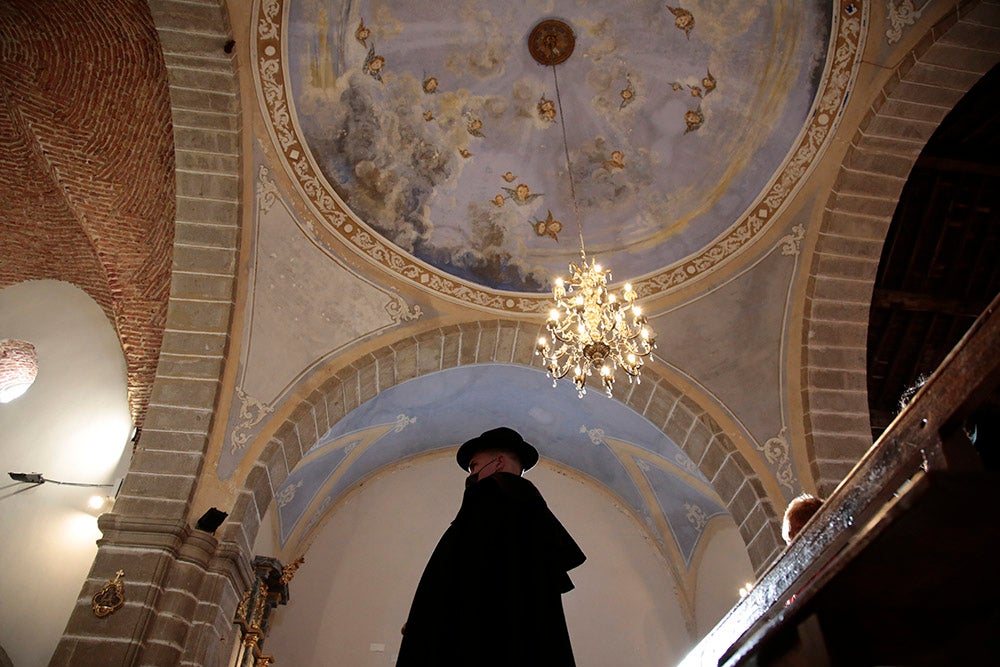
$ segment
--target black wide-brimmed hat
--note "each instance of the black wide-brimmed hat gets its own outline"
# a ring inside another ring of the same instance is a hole
[[[484,432],[479,436],[465,442],[459,449],[456,457],[459,466],[464,470],[468,470],[470,460],[476,453],[486,450],[503,450],[510,451],[516,454],[525,471],[533,467],[539,459],[539,455],[535,447],[525,441],[519,433],[508,427],[500,427]]]

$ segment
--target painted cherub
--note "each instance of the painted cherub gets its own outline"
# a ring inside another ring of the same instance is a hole
[[[700,108],[692,110],[689,110],[685,113],[684,118],[686,125],[685,135],[689,132],[694,131],[700,128],[705,120]]]
[[[612,152],[609,160],[604,161],[604,166],[614,169],[623,169],[625,165],[623,161],[623,152],[619,150],[612,151]]]
[[[537,105],[538,114],[541,119],[548,122],[554,122],[556,119],[556,109],[553,101],[546,98],[543,95]]]
[[[707,95],[713,91],[717,87],[717,82],[715,78],[711,73],[710,70],[707,70],[707,75],[701,81],[704,91],[705,95]]]
[[[675,16],[675,26],[679,29],[685,32],[686,37],[690,39],[690,33],[694,26],[695,20],[693,15],[691,12],[680,7],[673,7],[667,6],[667,9]]]
[[[620,91],[621,102],[619,109],[622,109],[633,102],[635,98],[635,90],[631,81],[630,78],[626,77],[627,84],[625,88]]]
[[[363,66],[363,71],[381,83],[382,81],[382,72],[385,65],[385,58],[380,55],[376,55],[374,44],[372,44],[369,49],[365,62]]]
[[[506,191],[512,200],[519,205],[524,205],[543,195],[539,194],[531,193],[529,186],[523,183],[519,183],[514,189],[504,187],[503,190]]]
[[[472,117],[468,119],[467,130],[470,135],[477,137],[483,137],[484,135],[481,130],[483,126],[482,120],[477,117]]]
[[[540,220],[536,218],[534,222],[530,222],[537,236],[548,236],[558,242],[557,234],[562,231],[562,223],[558,220],[554,219],[550,209],[545,220]]]
[[[363,18],[361,18],[360,22],[355,32],[355,36],[356,40],[364,46],[368,46],[366,42],[367,38],[371,36],[371,30],[365,26]]]

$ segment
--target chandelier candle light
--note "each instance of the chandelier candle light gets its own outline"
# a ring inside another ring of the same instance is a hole
[[[655,347],[655,337],[636,301],[637,295],[631,284],[625,284],[621,299],[607,288],[612,273],[586,255],[570,159],[556,66],[569,58],[575,45],[575,37],[569,25],[561,21],[548,19],[535,26],[528,38],[529,52],[539,64],[552,67],[558,112],[562,131],[567,171],[579,235],[581,259],[579,267],[571,261],[569,282],[557,277],[553,291],[555,306],[550,312],[546,327],[552,339],[539,338],[535,355],[541,355],[553,385],[571,372],[580,397],[586,393],[587,380],[596,369],[608,396],[612,396],[616,367],[621,368],[631,381],[639,382],[641,368]]]

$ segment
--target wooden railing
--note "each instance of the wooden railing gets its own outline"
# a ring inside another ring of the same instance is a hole
[[[942,364],[835,490],[801,533],[764,573],[747,597],[737,604],[680,664],[684,667],[707,665],[771,664],[766,660],[750,659],[785,624],[802,622],[804,606],[873,539],[879,525],[921,477],[939,471],[957,471],[978,467],[978,457],[963,434],[962,426],[1000,382],[1000,295],[987,308]]]

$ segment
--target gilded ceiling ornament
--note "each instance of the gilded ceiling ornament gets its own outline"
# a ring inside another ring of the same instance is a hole
[[[519,183],[514,189],[504,187],[503,190],[508,193],[508,194],[513,201],[519,205],[524,205],[532,201],[537,198],[543,195],[531,193],[529,186],[523,183]]]
[[[704,117],[699,107],[698,109],[690,110],[687,111],[684,116],[686,127],[685,134],[689,132],[694,131],[700,128],[704,121]]]
[[[502,177],[507,183],[511,183],[512,182],[516,179],[516,175],[514,175],[511,171],[507,171]]]
[[[623,109],[634,101],[636,95],[634,87],[629,77],[626,77],[626,87],[620,91],[620,96],[622,100],[619,109]]]
[[[538,103],[537,108],[539,117],[544,121],[553,122],[556,120],[556,109],[552,100],[548,99],[543,95]]]
[[[371,30],[365,26],[362,17],[355,32],[355,37],[359,43],[366,47],[368,46],[366,42],[367,38],[371,35]]]
[[[610,159],[603,162],[604,166],[614,169],[623,169],[625,165],[623,161],[624,157],[622,151],[616,150],[611,153]]]
[[[713,91],[716,88],[717,84],[716,78],[711,74],[710,70],[706,70],[707,72],[706,77],[702,78],[701,83],[704,90],[705,95],[707,95]]]
[[[92,609],[95,615],[99,618],[103,618],[108,616],[116,611],[123,606],[125,601],[124,590],[124,586],[121,580],[124,575],[124,571],[119,568],[114,578],[109,580],[106,585],[99,590],[92,598]]]
[[[673,7],[667,6],[667,9],[674,15],[675,19],[674,23],[677,28],[685,32],[686,37],[689,39],[691,30],[693,29],[695,21],[693,14],[691,12],[680,7]]]
[[[373,43],[370,47],[363,66],[363,71],[381,83],[382,81],[382,71],[385,65],[385,58],[375,54],[375,48]]]
[[[557,234],[562,231],[563,225],[559,220],[554,219],[550,209],[545,220],[535,219],[531,224],[537,236],[549,236],[558,243]]]
[[[438,86],[438,81],[436,77],[430,76],[423,80],[422,87],[424,93],[429,94],[433,94],[437,92]]]

